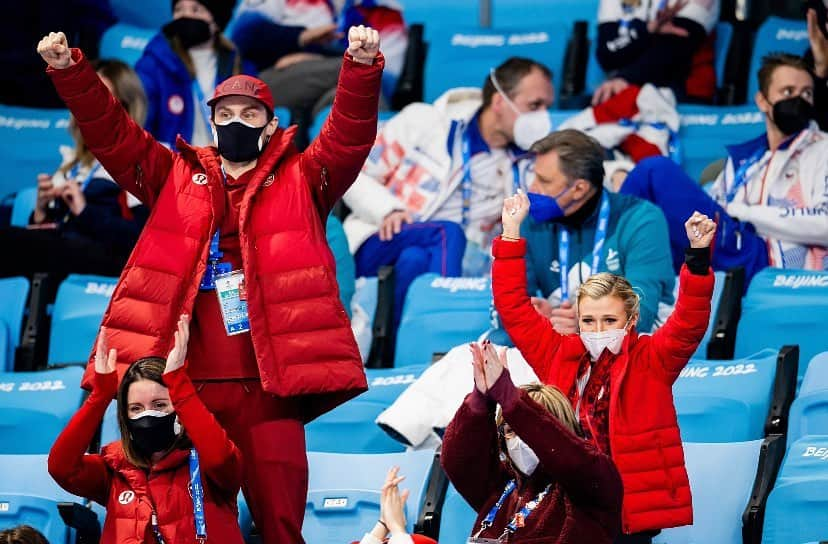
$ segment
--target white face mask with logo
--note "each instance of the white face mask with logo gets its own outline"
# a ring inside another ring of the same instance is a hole
[[[592,360],[597,360],[605,349],[616,355],[620,352],[624,339],[627,334],[627,329],[628,321],[623,328],[592,332],[580,332],[580,337]]]
[[[516,105],[501,88],[495,76],[495,70],[490,68],[490,78],[496,90],[504,99],[514,112],[518,114],[513,126],[513,136],[515,144],[523,150],[527,150],[536,142],[552,132],[552,123],[548,112],[544,109],[526,112],[521,112]]]
[[[530,476],[534,473],[540,461],[531,448],[530,448],[518,437],[506,438],[506,443],[509,457],[516,468],[525,475]]]

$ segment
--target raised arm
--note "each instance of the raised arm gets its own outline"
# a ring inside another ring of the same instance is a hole
[[[503,217],[503,236],[494,240],[492,252],[494,257],[492,272],[492,283],[495,307],[507,333],[540,379],[544,380],[548,373],[548,369],[554,354],[559,347],[563,338],[553,327],[550,321],[538,313],[532,305],[527,289],[527,279],[525,255],[526,251],[526,240],[520,237],[520,224],[525,218],[529,208],[529,202],[525,194],[520,193],[514,197],[507,198],[504,204]]]
[[[710,320],[711,302],[715,279],[710,266],[709,246],[714,238],[717,225],[705,215],[695,212],[685,224],[691,247],[686,252],[685,263],[681,270],[679,292],[674,311],[662,327],[653,334],[649,347],[655,352],[655,356],[647,358],[653,363],[652,370],[660,375],[665,382],[672,384],[677,379],[681,371],[695,352],[704,336]]]
[[[118,377],[115,371],[117,355],[115,350],[107,350],[104,328],[103,328],[99,334],[95,360],[95,375],[92,393],[57,438],[49,453],[48,462],[48,471],[55,481],[68,492],[93,500],[105,506],[110,483],[111,474],[101,456],[97,454],[85,454],[101,423],[107,408],[117,391]]]
[[[79,49],[69,49],[65,35],[60,32],[50,34],[42,39],[37,50],[49,65],[47,71],[60,95],[76,120],[87,146],[120,186],[140,199],[145,205],[152,207],[172,167],[173,153],[156,141],[133,120],[122,106],[111,94]]]
[[[349,32],[349,48],[345,54],[331,111],[319,135],[303,154],[303,172],[311,187],[321,217],[325,218],[333,206],[353,183],[370,151],[376,137],[378,108],[384,59],[379,50],[379,37],[375,30],[361,26],[351,28]]]
[[[200,470],[216,485],[227,492],[228,496],[233,498],[237,495],[242,483],[241,454],[226,432],[199,398],[195,389],[186,372],[185,364],[187,343],[189,338],[189,316],[181,316],[175,334],[175,344],[167,359],[163,380],[168,387],[173,405],[181,423],[199,455]]]

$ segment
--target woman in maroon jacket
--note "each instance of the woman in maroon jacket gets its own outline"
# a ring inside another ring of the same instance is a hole
[[[49,472],[59,485],[71,493],[91,499],[105,506],[107,513],[100,542],[106,544],[129,542],[152,544],[170,544],[187,542],[244,543],[238,523],[237,498],[241,483],[241,454],[222,428],[200,400],[186,373],[185,360],[189,326],[188,316],[181,316],[175,336],[175,345],[166,361],[158,358],[143,358],[131,366],[118,388],[116,368],[117,350],[107,350],[104,329],[99,336],[95,358],[94,390],[55,442],[48,459]],[[100,454],[84,455],[116,391],[118,420],[123,439],[104,446]]]
[[[672,394],[672,386],[700,342],[708,325],[714,278],[709,266],[709,248],[716,231],[716,223],[697,212],[685,223],[690,246],[680,276],[680,289],[674,312],[664,325],[651,336],[638,336],[634,328],[638,318],[638,296],[624,277],[603,273],[592,276],[578,288],[577,307],[580,333],[564,336],[555,331],[551,323],[533,309],[526,288],[525,241],[520,238],[520,225],[529,211],[529,198],[521,193],[505,201],[502,215],[504,234],[494,242],[493,289],[495,305],[507,332],[543,383],[554,385],[568,396],[589,439],[616,463],[624,484],[624,500],[622,514],[622,535],[617,542],[648,543],[660,529],[692,523],[692,501]]]
[[[618,472],[610,458],[581,436],[580,426],[566,397],[554,387],[537,384],[515,387],[506,368],[505,350],[498,356],[490,343],[481,347],[472,343],[475,388],[467,397],[445,432],[441,460],[444,469],[457,490],[478,513],[470,542],[495,542],[556,544],[588,542],[592,544],[611,543],[619,531],[622,488]]]

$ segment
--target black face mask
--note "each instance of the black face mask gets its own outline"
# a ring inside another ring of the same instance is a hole
[[[166,35],[171,37],[175,36],[180,40],[183,47],[187,49],[205,42],[211,38],[212,34],[209,24],[205,21],[200,19],[184,17],[176,19],[164,26],[163,29]]]
[[[231,162],[244,163],[256,159],[261,153],[265,142],[260,146],[259,140],[266,127],[250,127],[240,122],[236,121],[225,125],[216,125],[217,141],[218,152],[222,157]]]
[[[162,417],[153,415],[149,415],[127,420],[127,426],[134,442],[136,449],[144,455],[149,456],[154,453],[166,451],[173,445],[176,439],[175,426],[176,414],[173,412]]]
[[[778,101],[773,105],[772,114],[772,120],[782,133],[788,136],[795,134],[807,127],[809,123],[814,117],[814,106],[800,96],[796,96]]]

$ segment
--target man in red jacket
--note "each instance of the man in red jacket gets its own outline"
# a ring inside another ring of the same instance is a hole
[[[209,104],[215,147],[193,148],[179,138],[177,153],[165,148],[133,122],[96,75],[79,50],[69,48],[63,33],[50,33],[37,45],[57,90],[73,114],[90,149],[116,181],[152,209],[151,216],[123,272],[103,320],[111,346],[117,349],[120,376],[131,362],[147,355],[164,356],[173,344],[169,332],[180,314],[192,314],[189,374],[203,400],[241,450],[244,458],[244,491],[264,543],[300,543],[307,487],[307,467],[303,423],[364,391],[367,386],[361,360],[336,285],[333,258],[325,240],[325,221],[331,208],[356,177],[375,139],[381,75],[384,63],[376,30],[359,26],[351,29],[334,105],[318,139],[302,154],[292,145],[293,130],[281,131],[273,114],[273,98],[264,82],[247,76],[235,76],[220,84]]]

